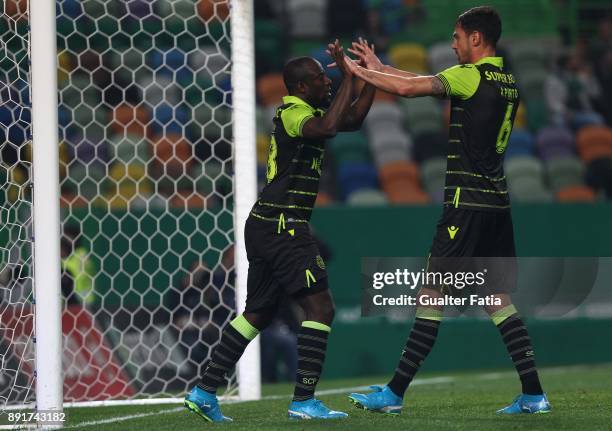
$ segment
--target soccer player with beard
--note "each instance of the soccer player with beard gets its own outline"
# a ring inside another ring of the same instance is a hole
[[[515,248],[509,198],[503,167],[504,154],[519,102],[519,95],[513,74],[504,69],[503,58],[496,56],[496,45],[501,34],[501,21],[495,9],[483,6],[470,9],[459,16],[454,27],[452,48],[456,53],[459,64],[432,76],[422,76],[383,65],[366,43],[358,42],[349,51],[358,56],[363,67],[345,58],[345,65],[358,77],[382,90],[404,97],[451,97],[451,114],[449,128],[449,144],[443,213],[437,225],[428,261],[429,271],[442,270],[453,259],[467,261],[484,258],[490,262],[501,257],[509,270],[493,283],[487,285],[486,291],[495,298],[495,304],[483,307],[498,328],[514,364],[522,385],[522,392],[510,405],[497,411],[504,414],[549,412],[550,405],[542,389],[534,360],[534,352],[529,334],[509,295],[515,287]],[[353,393],[348,398],[359,407],[374,411],[392,413],[401,413],[404,393],[434,344],[442,318],[443,306],[418,306],[414,325],[393,376],[388,384],[367,394]],[[425,285],[418,294],[436,298],[452,292],[449,286],[430,287]]]

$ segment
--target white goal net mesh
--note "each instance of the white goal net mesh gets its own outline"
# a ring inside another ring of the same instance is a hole
[[[227,0],[57,0],[57,20],[61,210],[64,400],[69,402],[150,397],[179,396],[196,383],[223,326],[234,316],[236,308],[234,288],[232,138],[230,67],[230,10]],[[0,166],[2,215],[0,231],[2,314],[1,359],[2,375],[12,379],[8,385],[0,384],[0,399],[4,404],[32,401],[33,366],[30,334],[11,328],[4,317],[14,315],[19,307],[31,310],[29,223],[30,215],[28,134],[27,65],[27,16],[13,18],[5,12],[2,18],[2,63],[2,102],[10,92],[10,125],[2,119],[3,158]],[[235,375],[228,382],[226,394],[236,390]],[[19,128],[22,134],[13,138],[11,126]],[[13,157],[4,159],[5,147]],[[26,2],[13,0],[17,8]]]

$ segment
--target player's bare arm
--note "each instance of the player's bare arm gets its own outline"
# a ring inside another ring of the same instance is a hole
[[[352,72],[357,77],[365,81],[386,92],[404,97],[421,97],[426,96],[443,97],[446,93],[442,83],[436,76],[426,76],[404,77],[376,71],[363,68],[345,57],[345,64]]]
[[[340,87],[335,97],[326,113],[321,117],[314,117],[307,121],[303,126],[302,133],[305,138],[326,138],[335,136],[340,129],[341,120],[345,115],[350,105],[352,97],[352,71],[346,66],[344,52],[337,39],[334,44],[334,48],[331,53],[334,60],[339,66],[339,69],[343,77]],[[325,77],[324,71],[321,69],[321,75],[316,79]]]
[[[365,83],[357,99],[354,100],[341,121],[340,130],[343,131],[352,131],[360,129],[364,120],[368,113],[374,99],[376,88],[369,83]],[[337,48],[333,44],[329,44],[327,52],[334,59],[333,51]],[[337,67],[335,62],[327,66],[330,67]],[[366,66],[364,60],[361,60],[361,65]],[[361,37],[359,41],[363,41]],[[367,45],[367,41],[363,42]]]

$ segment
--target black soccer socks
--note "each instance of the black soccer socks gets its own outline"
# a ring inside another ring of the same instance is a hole
[[[296,382],[293,399],[295,401],[304,401],[313,398],[316,385],[318,383],[326,353],[328,338],[331,328],[324,324],[312,321],[303,321],[298,336],[298,360],[296,378]]]
[[[515,307],[510,305],[492,314],[491,317],[498,328],[518,374],[522,385],[522,393],[532,395],[538,395],[543,393],[539,379],[534,359],[534,351],[529,334],[522,320],[519,316]]]
[[[397,396],[402,397],[418,370],[420,366],[431,350],[436,340],[442,317],[442,311],[436,310],[431,308],[419,307],[417,311],[415,323],[409,336],[399,362],[392,378],[388,386]]]
[[[217,388],[224,380],[225,373],[232,369],[241,357],[250,341],[256,337],[259,331],[246,320],[242,314],[233,320],[224,328],[220,342],[215,347],[212,352],[211,359],[207,365],[200,382],[197,386],[206,391],[212,393],[216,393]]]

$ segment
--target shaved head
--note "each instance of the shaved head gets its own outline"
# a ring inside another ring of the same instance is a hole
[[[316,74],[320,73],[320,65],[317,61],[310,57],[298,57],[287,62],[283,70],[283,80],[289,94],[294,94],[297,86],[299,82],[305,82],[308,78],[312,78]]]

